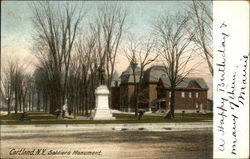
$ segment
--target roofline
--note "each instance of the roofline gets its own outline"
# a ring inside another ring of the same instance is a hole
[[[208,88],[176,88],[175,91],[180,91],[178,90],[184,91],[182,90],[187,91],[193,91],[195,90],[198,91],[196,90],[201,91],[208,91]],[[164,90],[173,90],[170,88],[164,88]]]
[[[159,81],[159,79],[157,82],[154,82],[148,81],[144,83],[148,84],[156,84],[157,85]]]
[[[129,85],[136,85],[134,83],[130,82],[126,83],[122,83],[118,86]],[[140,83],[135,83],[138,84]]]

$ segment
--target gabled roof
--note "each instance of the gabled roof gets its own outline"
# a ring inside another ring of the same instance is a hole
[[[170,87],[170,83],[167,77],[166,68],[165,66],[153,66],[144,71],[143,74],[143,82],[148,83],[158,83],[161,78],[164,85],[165,88],[169,88]],[[208,87],[205,81],[201,78],[186,78],[176,87],[179,88],[195,88],[208,89]],[[133,72],[131,64],[130,64],[126,70],[124,71],[120,77],[121,84],[134,83],[134,79]],[[135,74],[136,82],[138,83],[140,76],[141,69],[136,64],[135,67]]]
[[[199,78],[185,78],[182,82],[178,84],[177,88],[195,88],[208,89],[208,87],[205,81],[203,80],[205,79]],[[170,82],[168,78],[161,78],[161,80],[165,88],[169,88],[170,86]]]
[[[149,68],[145,71],[144,76],[144,82],[157,83],[158,83],[159,79],[163,77],[167,77],[166,70],[167,69],[163,66],[153,66]]]
[[[117,72],[116,71],[113,75],[113,78],[111,82],[111,87],[113,87],[117,85],[119,86],[121,82],[121,78],[119,76]]]
[[[123,71],[120,77],[121,81],[121,84],[128,83],[134,83],[134,78],[133,74],[132,63],[131,63],[124,72]],[[138,83],[140,75],[141,70],[139,66],[138,68],[138,65],[135,65],[135,74],[136,82]]]

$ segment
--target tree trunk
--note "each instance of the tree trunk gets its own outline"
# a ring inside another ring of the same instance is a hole
[[[137,86],[136,81],[135,68],[132,68],[133,72],[134,84],[134,97],[132,97],[134,100],[135,116],[136,120],[138,116],[138,111],[137,98],[138,94],[137,93]]]
[[[19,112],[22,112],[22,98],[20,93],[19,98]]]
[[[29,102],[28,106],[30,112],[31,110],[31,94],[29,92],[29,98],[28,101],[29,99],[28,104]]]
[[[34,91],[32,94],[32,98],[31,107],[33,113],[34,107]]]
[[[170,111],[166,114],[167,115],[163,118],[169,120],[173,120],[174,118],[175,104],[175,90],[173,87],[171,90],[170,106]]]
[[[17,114],[18,104],[17,91],[15,87],[15,114]],[[16,85],[16,84],[15,83],[15,85]]]
[[[11,114],[10,109],[10,99],[7,100],[8,108],[8,116],[12,115]]]
[[[37,111],[40,111],[40,93],[38,91],[37,96]]]
[[[172,89],[171,92],[171,98],[170,102],[171,100],[170,107],[170,112],[173,119],[174,119],[175,103],[175,89]]]
[[[44,103],[43,101],[44,107],[44,112],[47,112],[48,108],[48,99],[47,95],[44,95],[44,100],[43,98]]]
[[[23,103],[23,112],[27,111],[26,110],[25,107],[26,109],[26,105],[25,101],[26,103],[25,98],[24,96],[22,101]]]

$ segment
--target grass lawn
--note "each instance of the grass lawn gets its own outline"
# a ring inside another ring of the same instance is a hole
[[[53,114],[45,113],[28,113],[28,118],[32,119],[30,120],[34,119],[38,119],[39,121],[39,119],[43,120],[44,118],[44,120],[49,119],[47,120],[52,119],[56,119],[56,118]],[[21,117],[23,113],[19,113],[15,114],[11,114],[10,116],[6,115],[2,115],[0,116],[0,120],[19,120]]]
[[[15,114],[11,114],[10,116],[6,115],[2,115],[0,116],[0,120],[19,120],[21,117],[22,113],[19,113]]]
[[[196,117],[200,118],[198,117],[203,118],[213,118],[213,113],[208,113],[204,114],[200,113],[186,113],[185,112],[184,117]],[[176,113],[175,116],[182,116],[182,113]]]
[[[46,113],[41,114],[33,113],[29,113],[28,117],[32,120],[33,119],[49,119],[47,120],[52,119],[56,119],[56,116],[52,114]]]
[[[17,113],[19,114],[11,114],[10,118],[6,115],[0,117],[1,121],[1,124],[6,125],[22,125],[43,124],[103,124],[134,123],[165,123],[186,122],[205,122],[212,121],[212,114],[208,115],[209,114],[185,114],[184,118],[181,117],[181,114],[176,114],[176,116],[174,120],[164,120],[164,116],[160,115],[151,115],[147,114],[143,116],[141,120],[135,120],[134,114],[126,114],[116,113],[112,115],[117,118],[115,119],[117,120],[54,120],[57,118],[53,115],[48,113],[28,113],[28,117],[31,118],[31,121],[24,121],[26,122],[19,121],[19,119],[21,115],[21,113]],[[5,120],[14,120],[12,121],[3,121]]]

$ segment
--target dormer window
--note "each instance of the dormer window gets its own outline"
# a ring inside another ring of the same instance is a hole
[[[192,92],[189,92],[189,98],[192,98]]]
[[[166,74],[162,74],[161,77],[162,78],[166,78]]]

